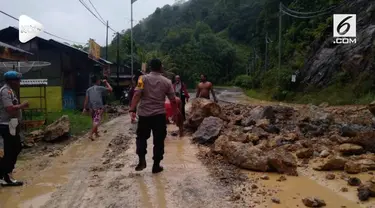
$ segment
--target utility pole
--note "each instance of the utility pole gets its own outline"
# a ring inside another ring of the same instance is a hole
[[[117,87],[119,90],[119,77],[120,61],[119,53],[120,39],[120,35],[121,34],[117,33]]]
[[[107,20],[106,31],[106,60],[108,60],[108,32],[109,24]]]
[[[133,67],[133,3],[137,1],[138,0],[131,0],[131,75],[133,75],[134,68]]]
[[[278,76],[280,80],[279,73],[280,75],[281,65],[281,47],[282,43],[281,45],[282,33],[281,34],[282,30],[282,4],[280,1],[279,6],[279,52],[278,69]]]

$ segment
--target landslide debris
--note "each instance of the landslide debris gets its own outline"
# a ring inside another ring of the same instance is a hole
[[[349,174],[357,174],[375,169],[375,133],[371,112],[360,106],[339,107],[306,105],[302,106],[265,105],[222,104],[218,105],[209,100],[197,102],[193,100],[192,116],[188,122],[196,125],[185,125],[194,133],[193,140],[208,147],[212,154],[222,157],[221,161],[225,161],[242,169],[263,172],[275,172],[298,177],[298,167],[308,167],[316,171],[343,171]],[[358,184],[356,180],[349,179],[350,183],[358,186],[358,196],[361,201],[373,196],[369,190],[371,183]],[[305,199],[306,203],[323,205],[319,201]],[[336,175],[326,174],[326,180],[334,180]],[[200,117],[196,120],[191,119]]]

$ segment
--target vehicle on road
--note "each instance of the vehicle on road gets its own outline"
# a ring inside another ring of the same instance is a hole
[[[129,88],[124,90],[123,89],[122,94],[120,98],[120,103],[123,105],[128,105],[130,101],[130,98],[129,93],[130,89]]]

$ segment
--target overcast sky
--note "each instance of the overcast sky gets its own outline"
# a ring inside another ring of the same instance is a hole
[[[86,43],[89,38],[95,39],[101,46],[105,46],[105,40],[106,30],[105,26],[101,23],[81,4],[79,0],[0,0],[0,10],[19,18],[20,15],[26,15],[41,23],[44,27],[44,30],[48,32],[70,40],[82,43]],[[110,26],[117,31],[130,28],[130,20],[131,16],[130,9],[130,0],[90,0],[104,19],[109,21]],[[133,11],[134,25],[141,20],[154,12],[157,7],[162,7],[167,4],[173,4],[176,0],[137,0],[133,5]],[[0,13],[0,28],[4,28],[10,26],[14,26],[18,27],[18,22]],[[64,42],[68,42],[72,44],[72,42],[66,41],[52,37],[46,34],[40,36],[47,39],[55,39]],[[95,14],[95,12],[88,0],[83,0],[90,8]],[[109,44],[112,39],[113,32],[109,29]]]

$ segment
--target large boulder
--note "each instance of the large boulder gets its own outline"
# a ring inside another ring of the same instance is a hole
[[[273,107],[271,106],[261,107],[263,106],[257,106],[249,112],[249,116],[246,116],[248,117],[242,119],[242,121],[241,125],[246,127],[247,126],[255,125],[259,119],[267,119],[271,120],[271,124],[275,117],[275,113]]]
[[[267,156],[265,152],[249,144],[237,142],[229,141],[227,144],[222,147],[223,153],[226,157],[230,163],[231,163],[241,168],[242,168],[255,171],[260,171],[264,172],[268,170],[269,170],[268,161],[268,160]]]
[[[205,118],[208,117],[212,116],[214,117],[218,117],[226,121],[227,121],[227,119],[223,114],[220,105],[219,105],[211,100],[202,98],[196,98],[191,100],[191,108],[185,124],[186,128],[192,129],[195,130],[199,127]]]
[[[348,143],[344,143],[339,146],[339,150],[342,154],[347,155],[352,155],[359,154],[363,153],[364,150],[362,146],[357,145]]]
[[[296,159],[291,153],[284,150],[280,148],[275,148],[277,149],[272,150],[267,153],[268,160],[268,164],[270,167],[270,169],[274,169],[275,170],[279,173],[295,176],[298,176],[297,167],[297,161]]]
[[[225,153],[223,151],[223,150],[226,145],[228,145],[229,140],[228,136],[222,135],[217,139],[216,140],[214,144],[213,152],[221,154]]]
[[[357,197],[358,195],[359,200],[363,201],[367,201],[370,197],[375,197],[375,178],[371,178],[370,180],[365,183],[361,185],[360,186],[357,190],[358,192]]]
[[[68,116],[66,115],[63,116],[51,124],[46,127],[44,133],[44,141],[50,142],[58,139],[69,134],[70,128],[70,121]]]
[[[37,130],[30,132],[26,137],[26,142],[31,143],[35,143],[43,139],[45,134],[46,133],[42,130]]]
[[[345,164],[349,161],[345,158],[337,155],[332,155],[326,158],[320,158],[316,159],[313,163],[313,169],[316,170],[323,171],[340,170],[344,170]]]
[[[359,145],[363,147],[365,151],[369,151],[370,152],[375,153],[375,131],[366,131],[368,132],[363,132],[359,133],[356,137],[352,138],[351,138],[346,142]]]
[[[311,158],[314,154],[314,152],[313,148],[305,148],[301,149],[296,152],[296,156],[301,159],[307,158]]]
[[[193,135],[193,141],[197,142],[201,144],[209,143],[213,143],[218,137],[224,124],[224,123],[221,119],[216,117],[210,116],[211,117],[204,118],[203,122],[201,124]]]
[[[350,161],[345,164],[345,168],[344,169],[347,173],[352,174],[356,174],[370,170],[375,170],[375,163],[373,160],[367,159],[359,159],[361,160],[354,161]]]

